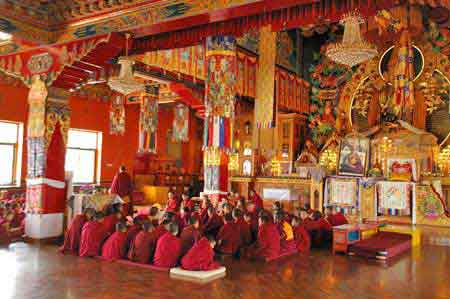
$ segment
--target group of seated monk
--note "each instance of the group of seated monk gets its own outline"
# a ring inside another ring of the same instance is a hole
[[[9,201],[0,201],[0,244],[7,244],[11,242],[14,238],[19,238],[23,235],[24,231],[24,222],[25,218],[24,207],[24,203],[20,201],[11,200]]]
[[[170,268],[180,265],[183,269],[195,271],[216,269],[219,265],[214,260],[215,253],[237,257],[241,256],[258,259],[273,259],[285,252],[293,252],[307,253],[311,245],[311,237],[318,231],[331,229],[330,221],[335,221],[331,214],[328,218],[319,217],[320,213],[303,209],[295,211],[293,216],[285,212],[279,203],[274,204],[273,211],[263,209],[261,203],[253,198],[246,200],[233,195],[214,203],[205,196],[200,206],[184,193],[179,200],[173,193],[169,191],[167,207],[161,211],[155,206],[151,207],[147,214],[138,214],[126,224],[120,210],[120,203],[111,206],[106,215],[102,212],[95,212],[89,209],[82,215],[76,216],[67,230],[62,252],[83,256],[100,256],[108,260],[127,259],[135,263],[150,264],[163,268]]]

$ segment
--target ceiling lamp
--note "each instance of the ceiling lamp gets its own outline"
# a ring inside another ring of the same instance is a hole
[[[115,78],[111,78],[108,82],[108,86],[114,91],[118,92],[124,95],[126,95],[137,92],[143,91],[145,87],[145,84],[135,80],[133,72],[133,66],[135,62],[130,58],[128,56],[128,42],[130,35],[126,34],[126,57],[120,57],[118,63],[121,66],[119,76]]]
[[[341,43],[336,43],[331,45],[327,48],[326,55],[328,57],[335,62],[341,64],[351,67],[362,63],[371,59],[378,54],[376,47],[363,40],[360,29],[360,24],[364,23],[363,17],[356,11],[344,15],[340,22],[340,24],[344,26],[344,35]]]

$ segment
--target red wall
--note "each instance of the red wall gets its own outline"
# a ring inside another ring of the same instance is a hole
[[[69,103],[71,110],[71,128],[99,131],[103,132],[101,179],[102,182],[110,182],[122,163],[131,171],[133,166],[138,144],[139,105],[130,105],[126,106],[126,131],[124,136],[113,136],[109,134],[109,103],[73,96],[69,99]],[[14,87],[0,84],[0,120],[16,121],[24,123],[25,133],[26,134],[28,107],[27,101],[28,89],[23,87]],[[201,138],[197,138],[197,132],[200,128],[200,122],[191,115],[190,130],[190,142],[183,146],[183,167],[189,172],[195,172],[199,171],[198,167],[202,157],[201,152]],[[173,118],[173,109],[164,105],[159,114],[158,139],[158,156],[164,156],[166,149],[166,136],[167,130],[171,129]],[[22,161],[23,168],[22,173],[22,181],[26,176],[26,144],[24,138],[24,151]]]

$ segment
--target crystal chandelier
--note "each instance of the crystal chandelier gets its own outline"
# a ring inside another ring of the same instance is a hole
[[[126,36],[126,56],[119,58],[118,64],[121,66],[119,76],[116,78],[111,78],[108,82],[108,86],[114,91],[116,91],[124,95],[126,95],[137,92],[143,91],[145,87],[145,84],[139,82],[134,79],[133,70],[134,61],[128,57],[128,41],[130,36],[128,33]]]
[[[363,17],[356,11],[345,15],[340,21],[340,24],[344,26],[344,35],[341,43],[336,43],[331,45],[327,48],[326,55],[334,62],[352,67],[371,59],[378,54],[376,47],[363,40],[360,29],[360,24],[364,23]]]

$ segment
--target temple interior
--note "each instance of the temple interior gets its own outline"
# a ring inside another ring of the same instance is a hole
[[[2,298],[184,298],[318,298],[450,298],[450,2],[445,0],[67,0],[2,0],[0,6],[0,252]]]

